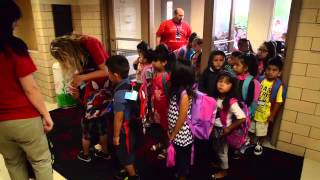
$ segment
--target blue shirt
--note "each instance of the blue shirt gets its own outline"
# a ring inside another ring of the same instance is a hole
[[[131,107],[129,102],[125,98],[125,94],[130,91],[127,87],[130,87],[130,83],[129,79],[124,79],[118,84],[114,90],[114,96],[113,109],[114,113],[120,112],[124,112],[124,121],[129,121],[131,117]],[[124,87],[126,88],[121,88]]]

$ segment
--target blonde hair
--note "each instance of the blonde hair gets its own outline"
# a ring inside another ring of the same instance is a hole
[[[56,59],[57,59],[62,69],[63,75],[67,78],[71,78],[76,72],[81,73],[83,72],[84,68],[83,68],[86,62],[86,54],[84,50],[81,45],[81,36],[67,35],[66,36],[62,36],[57,38],[51,42],[50,51],[51,55]]]

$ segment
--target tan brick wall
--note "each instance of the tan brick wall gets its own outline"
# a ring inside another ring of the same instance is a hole
[[[291,66],[287,99],[284,108],[277,145],[277,149],[301,156],[320,161],[320,23],[320,0],[303,0],[303,5],[298,25],[297,37]]]
[[[31,56],[38,69],[34,76],[40,88],[42,93],[47,101],[51,102],[55,102],[55,90],[53,81],[53,77],[52,66],[55,61],[53,57],[50,54],[49,50],[50,46],[50,43],[55,37],[54,27],[53,20],[51,4],[68,4],[72,7],[73,29],[77,32],[94,36],[101,40],[102,36],[101,26],[100,7],[99,0],[86,1],[84,0],[31,0],[31,6],[34,19],[34,27],[36,35],[36,39],[38,50],[36,51],[30,51]]]

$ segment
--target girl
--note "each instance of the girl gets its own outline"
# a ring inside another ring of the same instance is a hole
[[[250,40],[249,40],[245,38],[240,38],[242,39],[239,39],[237,46],[238,44],[238,50],[243,53],[253,53],[254,55],[254,52],[252,48],[252,46]]]
[[[191,64],[194,70],[195,74],[196,81],[200,75],[201,58],[202,54],[202,48],[203,40],[199,38],[195,38],[192,43],[192,46],[195,52],[194,53],[193,55],[192,53],[191,60]]]
[[[49,113],[45,105],[43,96],[32,75],[36,71],[36,67],[29,55],[27,45],[13,34],[16,22],[21,18],[21,12],[14,0],[0,0],[0,73],[1,71],[0,81],[0,154],[2,154],[11,179],[14,180],[29,180],[27,165],[27,161],[31,163],[36,180],[53,180],[51,155],[48,146],[47,138],[45,133],[50,132],[53,127],[53,122]]]
[[[219,74],[217,78],[217,82],[213,92],[214,96],[217,100],[218,111],[214,126],[214,138],[213,142],[214,142],[213,146],[220,159],[221,163],[220,165],[221,171],[218,172],[212,175],[213,179],[223,178],[227,175],[227,171],[229,167],[228,160],[228,145],[224,137],[228,135],[231,131],[237,128],[244,122],[246,117],[245,114],[240,107],[238,103],[239,101],[238,95],[237,79],[228,72],[224,72]],[[220,118],[222,111],[228,112],[227,113],[226,123]],[[233,115],[236,118],[233,121]]]
[[[144,67],[144,64],[146,60],[145,57],[146,57],[146,53],[148,49],[148,44],[146,42],[142,41],[137,45],[137,49],[139,57],[137,59],[133,64],[134,68],[136,71],[136,79],[137,83],[141,84],[142,83],[142,79],[141,74]]]
[[[199,84],[198,86],[200,91],[201,91],[207,94],[212,97],[213,97],[213,90],[215,86],[216,77],[223,68],[225,61],[225,53],[222,51],[212,51],[209,57],[208,61],[208,65],[207,67],[201,76],[199,80]]]
[[[235,51],[233,52],[232,52],[230,56],[229,55],[228,60],[224,68],[224,69],[232,74],[234,74],[235,73],[233,69],[233,67],[238,60],[239,56],[240,56],[243,54],[239,51]]]
[[[186,122],[187,118],[191,118],[191,114],[190,114],[192,98],[194,94],[193,87],[195,82],[194,73],[190,65],[185,64],[186,62],[178,62],[172,72],[171,79],[172,85],[172,89],[170,94],[170,98],[168,114],[169,132],[169,142],[173,143],[176,153],[176,168],[178,172],[179,180],[185,180],[189,173],[190,164],[191,160],[191,153],[193,141],[192,133],[189,126]]]
[[[177,60],[182,60],[191,61],[191,57],[194,52],[194,48],[193,50],[192,45],[194,39],[197,38],[197,34],[194,32],[190,35],[189,39],[188,44],[183,46],[180,48],[174,51],[174,53],[176,57]]]
[[[90,135],[92,130],[97,131],[100,137],[100,144],[102,147],[102,151],[96,152],[95,156],[100,157],[107,160],[111,157],[108,153],[107,146],[106,123],[105,115],[106,103],[107,98],[110,98],[106,91],[112,85],[106,80],[107,76],[107,72],[105,62],[109,55],[103,50],[102,43],[96,39],[92,37],[81,35],[74,35],[70,36],[65,36],[57,38],[51,42],[51,55],[56,58],[60,64],[64,73],[66,79],[72,80],[70,90],[72,94],[80,99],[86,110],[84,118],[82,120],[82,143],[83,149],[78,156],[78,159],[87,162],[91,162],[91,155],[89,154],[90,140]],[[95,126],[97,129],[91,129]]]
[[[265,41],[258,49],[257,55],[258,63],[258,76],[260,76],[264,74],[266,67],[267,64],[269,60],[277,55],[276,50],[276,44],[272,41]]]
[[[257,74],[258,69],[257,65],[257,61],[255,56],[251,54],[245,54],[240,56],[233,67],[239,81],[239,91],[241,99],[246,104],[250,111],[250,119],[253,120],[254,112],[255,114],[256,107],[259,97],[261,88],[260,86],[260,82],[258,81],[254,78]],[[241,152],[244,153],[246,149],[252,145],[253,143],[253,134],[249,133],[250,140],[248,137],[246,144],[241,148]]]
[[[163,147],[164,151],[167,146],[168,142],[167,134],[168,128],[168,109],[169,103],[168,101],[169,97],[169,93],[168,82],[170,78],[168,73],[167,73],[165,69],[166,69],[168,54],[164,53],[157,47],[155,51],[155,56],[152,63],[153,65],[154,72],[152,86],[152,98],[154,114],[153,113],[153,118],[156,123],[160,123],[161,130],[162,134],[161,133],[160,143],[157,144],[152,146],[152,150],[154,151],[159,149]],[[164,159],[165,157],[165,151],[162,152],[162,153],[158,155],[158,159]]]

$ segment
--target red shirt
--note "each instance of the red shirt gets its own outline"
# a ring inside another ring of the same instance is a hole
[[[81,39],[81,43],[83,47],[87,50],[92,57],[96,65],[99,65],[105,63],[105,61],[109,58],[108,54],[104,48],[102,43],[97,39],[93,37],[89,36],[85,36]]]
[[[105,50],[102,43],[97,39],[93,37],[89,36],[84,36],[81,40],[81,42],[82,46],[86,49],[92,58],[94,64],[97,66],[105,63],[105,61],[109,58],[108,54]],[[89,97],[93,91],[95,91],[93,86],[92,85],[92,81],[93,81],[98,84],[99,89],[102,89],[107,79],[108,78],[96,78],[98,79],[94,79],[87,82],[86,83],[85,95],[84,96],[83,103],[86,104],[88,100]]]
[[[2,121],[22,119],[31,118],[36,117],[40,115],[36,109],[31,103],[27,97],[20,83],[19,78],[24,77],[31,74],[37,70],[30,56],[19,56],[15,54],[12,50],[11,53],[6,55],[0,51],[0,112],[0,122]]]
[[[162,22],[156,34],[159,37],[161,37],[161,39],[160,43],[163,43],[167,45],[169,50],[172,51],[173,51],[180,48],[181,46],[186,45],[191,34],[192,33],[189,24],[183,21],[179,24],[176,24],[172,19]],[[181,32],[180,33],[180,39],[177,38],[177,31]]]

